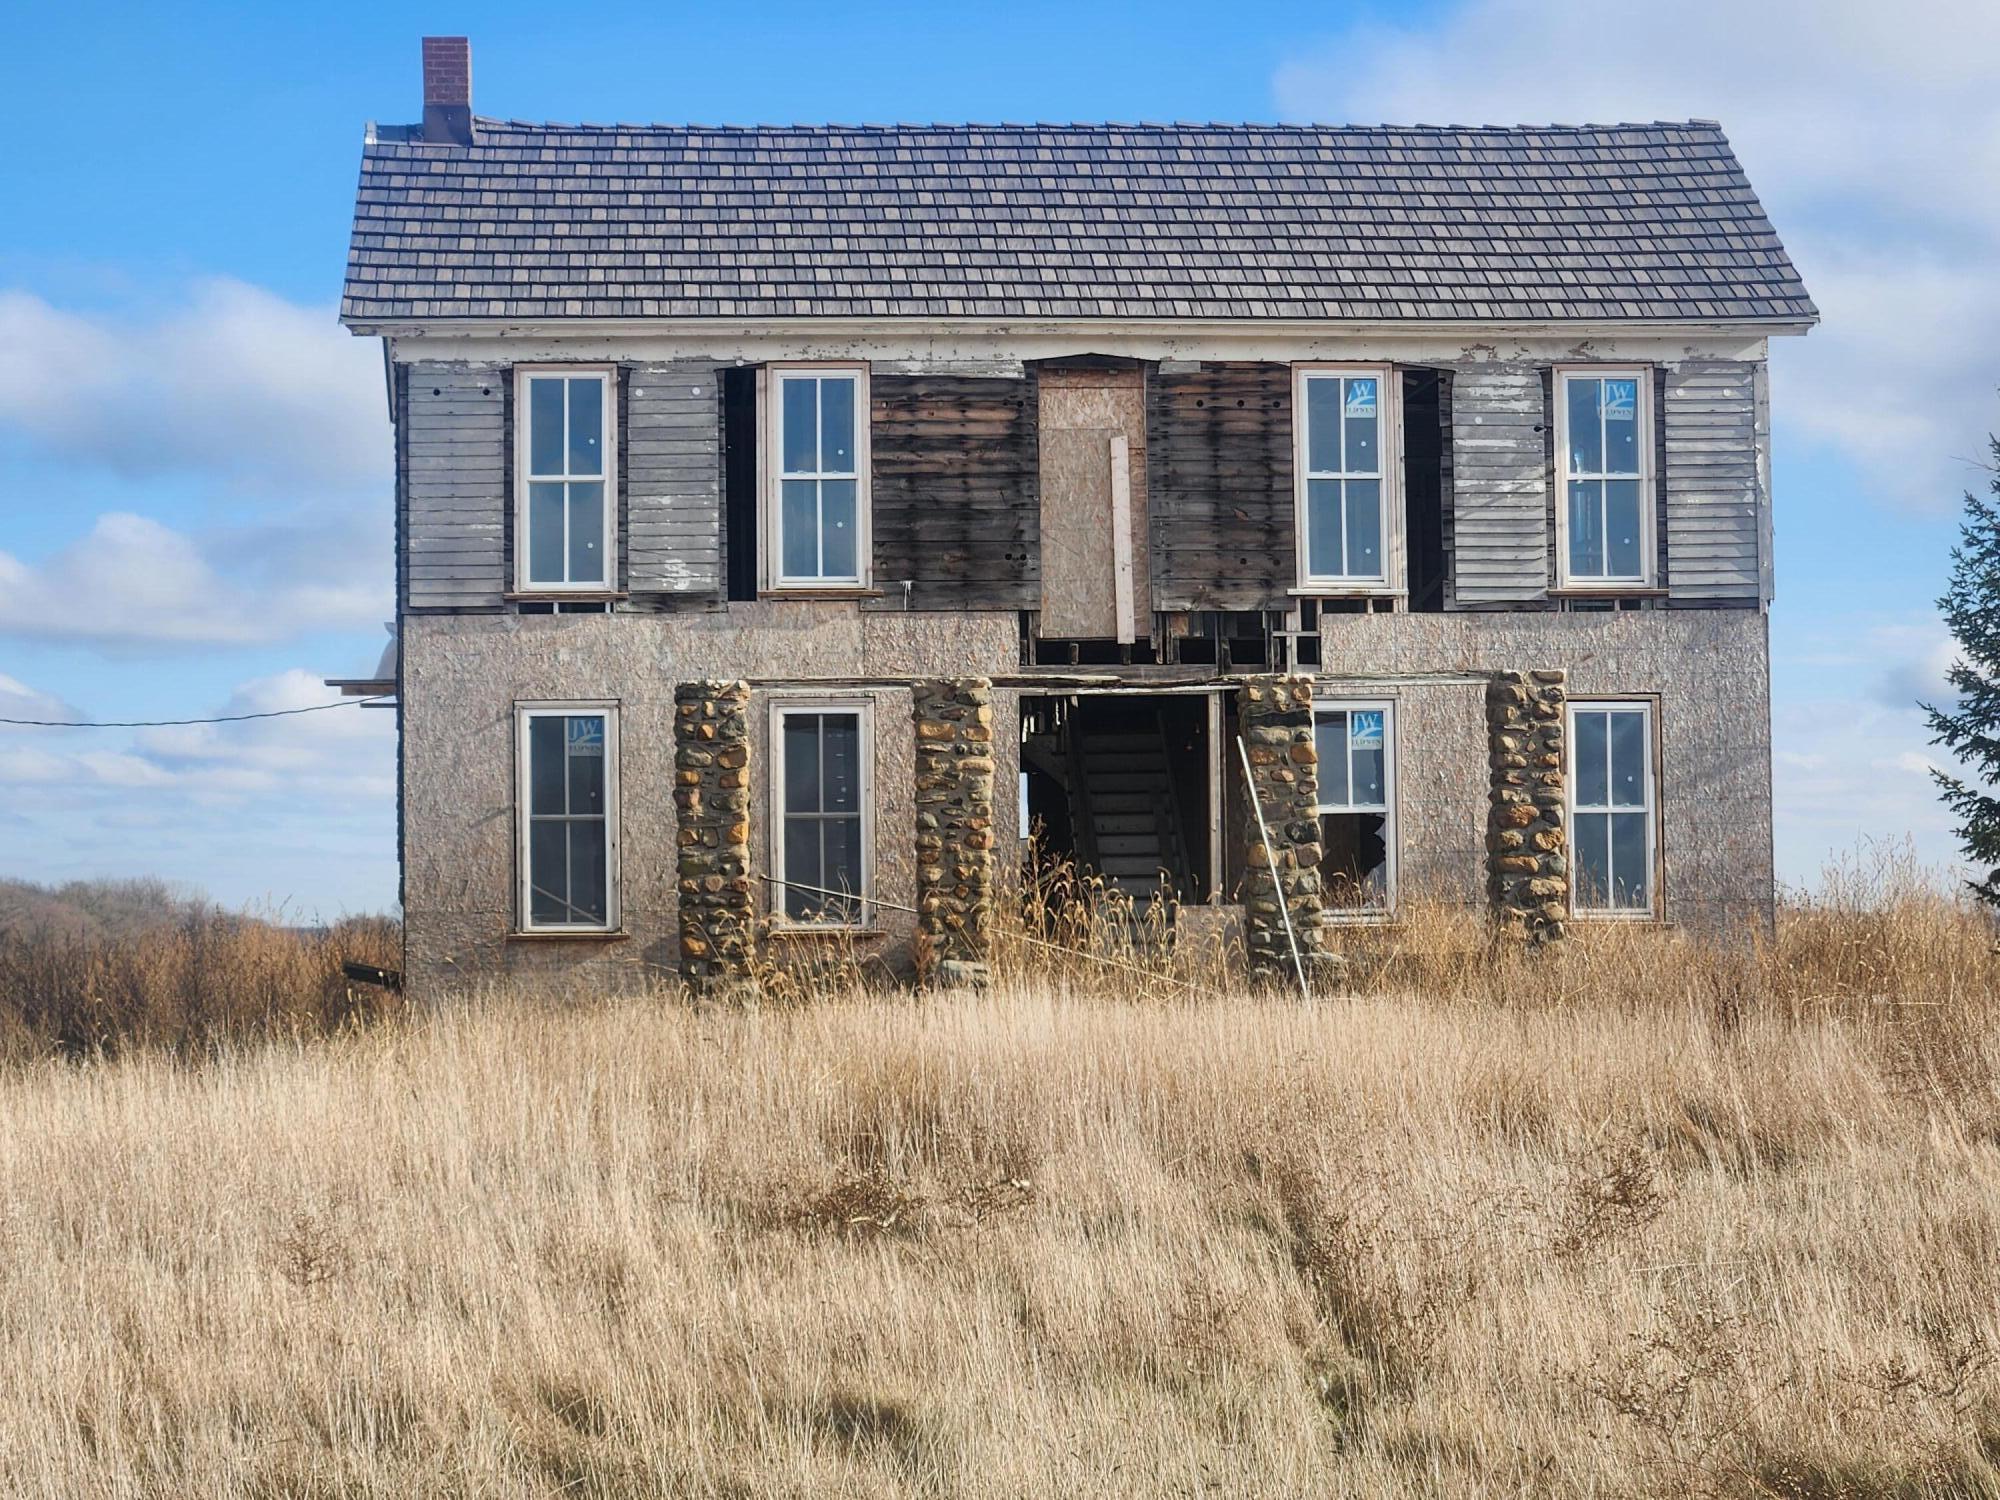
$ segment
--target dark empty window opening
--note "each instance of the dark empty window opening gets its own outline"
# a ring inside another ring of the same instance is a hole
[[[727,598],[731,601],[754,601],[758,593],[757,438],[756,368],[734,367],[721,372]]]
[[[1445,384],[1449,376],[1432,369],[1407,369],[1403,374],[1405,543],[1408,611],[1414,612],[1441,612],[1445,607],[1446,559],[1444,500],[1444,467],[1449,449],[1443,422]]]

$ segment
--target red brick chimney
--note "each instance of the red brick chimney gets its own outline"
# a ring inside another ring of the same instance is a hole
[[[472,142],[470,39],[459,37],[423,37],[422,42],[423,99],[424,103],[422,137],[429,144],[469,146]]]

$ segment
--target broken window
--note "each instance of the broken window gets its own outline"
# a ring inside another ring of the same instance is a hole
[[[548,592],[575,589],[602,591],[611,588],[613,535],[616,495],[613,479],[615,388],[610,370],[523,369],[517,373],[516,399],[517,527],[518,587],[521,591]]]
[[[780,704],[774,713],[774,786],[777,804],[773,845],[777,908],[790,920],[838,925],[860,925],[866,921],[870,856],[866,838],[868,787],[866,711],[862,705],[837,706]]]
[[[1325,905],[1334,914],[1361,915],[1386,914],[1393,908],[1395,867],[1393,808],[1392,704],[1385,702],[1322,704],[1315,711],[1322,860],[1320,865]]]
[[[1632,916],[1652,914],[1656,794],[1653,767],[1652,707],[1648,702],[1604,703],[1573,703],[1569,711],[1571,825],[1575,876],[1574,909],[1579,913]]]
[[[523,930],[609,930],[617,924],[616,857],[617,726],[615,708],[606,704],[525,706],[517,710],[521,783],[517,791],[521,853],[520,919]]]

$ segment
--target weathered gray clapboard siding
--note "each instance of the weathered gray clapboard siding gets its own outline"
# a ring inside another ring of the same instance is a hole
[[[1672,599],[1738,599],[1752,602],[1760,598],[1764,499],[1756,427],[1755,362],[1714,360],[1686,362],[1668,371],[1665,378],[1664,463],[1667,549],[1673,561],[1668,581]]]
[[[625,424],[620,440],[623,457],[622,570],[630,593],[722,598],[724,589],[719,374],[712,361],[682,361],[633,367],[625,372]]]
[[[1547,594],[1548,536],[1544,458],[1542,375],[1535,367],[1513,364],[1477,364],[1457,367],[1453,373],[1451,416],[1452,450],[1452,598],[1455,604],[1474,606],[1541,599]]]
[[[407,369],[403,430],[399,437],[404,471],[400,571],[406,608],[502,608],[508,584],[505,574],[506,439],[506,371],[500,368],[418,362]]]

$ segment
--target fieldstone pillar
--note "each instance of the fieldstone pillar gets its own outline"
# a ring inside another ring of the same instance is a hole
[[[703,680],[676,685],[676,803],[678,830],[680,972],[684,980],[699,993],[748,979],[752,954],[753,908],[749,856],[749,689],[747,683]]]
[[[1569,873],[1565,827],[1565,674],[1561,669],[1495,673],[1486,691],[1491,792],[1488,841],[1489,891],[1500,936],[1538,946],[1562,939],[1568,911]]]
[[[1264,842],[1255,807],[1246,809],[1245,918],[1244,930],[1249,966],[1254,975],[1292,978],[1293,969],[1283,913],[1288,908],[1301,959],[1309,975],[1319,963],[1323,911],[1319,867],[1322,855],[1317,807],[1317,759],[1313,721],[1313,679],[1309,676],[1264,675],[1247,678],[1238,694],[1240,727],[1270,844]],[[1237,762],[1231,776],[1241,775],[1240,757]]]
[[[928,977],[944,985],[982,984],[987,980],[993,914],[995,761],[993,755],[992,685],[988,678],[923,679],[912,684],[916,737],[916,833],[919,957]]]

